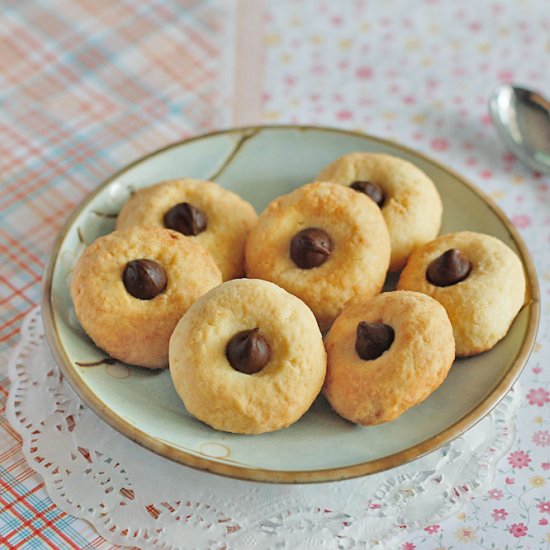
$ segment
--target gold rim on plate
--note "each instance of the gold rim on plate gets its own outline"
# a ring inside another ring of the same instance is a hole
[[[328,127],[300,125],[262,125],[216,131],[187,139],[168,145],[140,158],[121,169],[107,179],[82,202],[71,215],[56,239],[47,268],[44,283],[42,314],[47,341],[56,361],[74,389],[90,408],[115,429],[139,444],[163,456],[193,468],[225,476],[246,480],[277,483],[306,483],[336,481],[377,473],[406,463],[422,456],[459,436],[486,416],[508,392],[520,374],[530,354],[534,344],[539,320],[540,300],[536,271],[526,246],[516,229],[500,208],[485,194],[459,174],[425,155],[403,145],[356,131]],[[173,148],[192,142],[222,135],[256,133],[265,130],[280,130],[322,131],[359,137],[391,147],[418,158],[447,173],[473,192],[497,215],[517,247],[526,273],[527,284],[526,303],[530,306],[527,331],[521,346],[511,366],[488,396],[472,410],[440,433],[399,452],[355,465],[307,471],[275,470],[238,466],[191,454],[173,444],[152,436],[113,411],[83,382],[62,344],[56,324],[52,300],[52,282],[59,251],[68,231],[83,210],[99,192],[126,172],[142,162]]]

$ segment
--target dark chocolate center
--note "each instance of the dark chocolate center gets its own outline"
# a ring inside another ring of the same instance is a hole
[[[259,334],[259,328],[239,332],[230,339],[226,347],[226,356],[229,362],[234,369],[246,374],[252,374],[261,371],[269,361],[271,356],[271,351],[269,345],[264,337]]]
[[[462,256],[461,252],[457,249],[449,249],[429,264],[426,273],[426,278],[432,284],[441,287],[451,286],[466,279],[470,274],[472,267],[471,263]]]
[[[355,348],[359,357],[364,360],[373,360],[381,356],[387,350],[391,347],[395,337],[394,330],[388,325],[381,323],[369,323],[362,321],[357,324]]]
[[[204,231],[207,226],[207,218],[204,212],[190,203],[184,202],[175,205],[164,214],[164,226],[179,232],[187,236],[194,236]]]
[[[384,193],[382,189],[378,184],[368,181],[355,181],[349,185],[351,188],[359,192],[366,194],[370,198],[380,207],[384,204],[385,198]]]
[[[136,298],[143,300],[149,300],[155,297],[162,292],[166,288],[167,282],[166,274],[162,266],[158,263],[152,260],[144,259],[133,260],[127,263],[123,273],[123,282],[126,289],[130,294]]]
[[[294,263],[301,269],[309,269],[317,267],[323,264],[329,257],[332,251],[332,242],[327,232],[318,228],[308,228],[299,232],[291,239],[290,246],[290,256]]]

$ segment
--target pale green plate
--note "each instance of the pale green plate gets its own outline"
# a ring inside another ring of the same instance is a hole
[[[465,180],[440,164],[397,144],[357,133],[317,127],[278,126],[227,130],[191,139],[160,150],[128,166],[106,181],[76,210],[58,238],[47,272],[43,312],[48,341],[62,370],[81,397],[97,413],[123,434],[163,455],[194,467],[244,479],[281,482],[327,481],[369,474],[399,465],[440,446],[463,432],[489,412],[507,392],[522,369],[534,342],[539,313],[538,292],[535,271],[525,247],[512,225],[495,205]],[[423,403],[391,423],[369,428],[353,425],[336,415],[321,396],[297,424],[275,433],[251,436],[232,435],[216,431],[188,415],[172,386],[168,371],[156,372],[118,364],[83,367],[76,364],[98,361],[106,355],[95,347],[76,322],[69,294],[69,282],[73,265],[86,244],[114,229],[115,215],[133,190],[170,178],[190,177],[214,180],[244,197],[260,212],[274,198],[312,180],[321,168],[341,155],[354,151],[384,152],[407,159],[426,172],[436,184],[444,202],[443,232],[471,229],[499,237],[520,255],[528,278],[528,300],[505,339],[491,351],[471,359],[457,361],[443,385]]]

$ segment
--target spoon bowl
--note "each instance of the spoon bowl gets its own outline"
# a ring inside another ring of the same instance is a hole
[[[493,92],[489,101],[489,111],[495,126],[501,138],[509,149],[528,167],[539,172],[550,173],[550,102],[539,93],[517,86],[502,83]]]

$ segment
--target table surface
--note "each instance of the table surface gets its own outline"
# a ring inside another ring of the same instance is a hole
[[[466,3],[459,0],[297,1],[236,0],[232,1],[161,0],[141,2],[101,0],[3,0],[0,29],[0,150],[1,180],[0,191],[0,304],[0,543],[10,548],[114,548],[85,522],[64,513],[49,500],[42,482],[22,457],[20,438],[3,415],[9,387],[5,365],[18,336],[22,319],[41,298],[41,280],[53,240],[73,208],[109,174],[143,154],[184,137],[234,125],[261,123],[323,124],[359,130],[409,145],[454,168],[484,190],[505,210],[526,241],[538,269],[542,298],[541,322],[536,347],[520,379],[525,394],[517,418],[517,440],[499,466],[492,489],[470,502],[460,514],[410,535],[402,548],[477,547],[550,548],[550,366],[550,305],[550,178],[524,168],[499,142],[487,114],[486,101],[496,83],[514,81],[550,94],[550,19],[547,0],[527,0]]]

